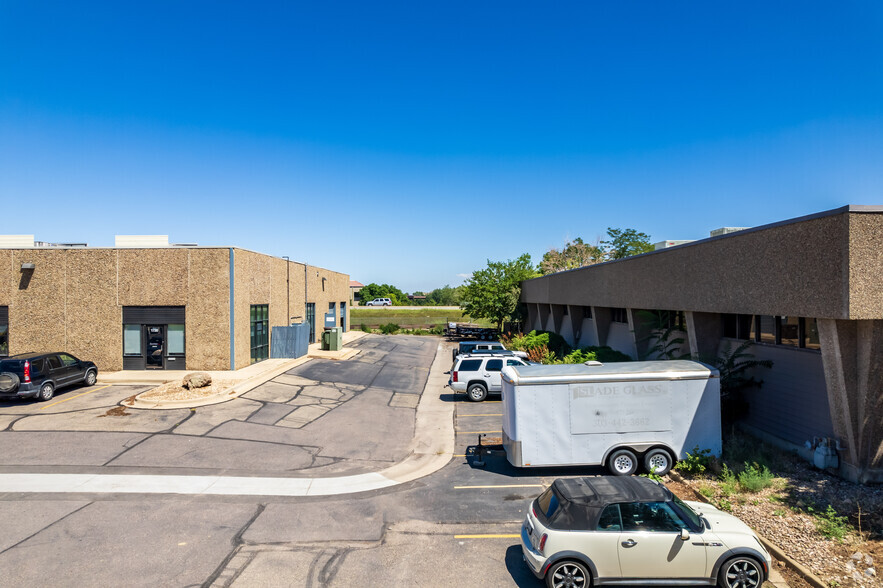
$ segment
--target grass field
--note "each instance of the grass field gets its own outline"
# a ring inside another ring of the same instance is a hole
[[[470,322],[469,317],[465,317],[460,309],[438,309],[417,307],[406,308],[362,307],[350,308],[350,321],[353,329],[357,329],[362,324],[374,328],[387,323],[394,323],[403,328],[431,328],[437,325],[442,325],[448,322]],[[493,326],[488,321],[472,321],[484,326]]]

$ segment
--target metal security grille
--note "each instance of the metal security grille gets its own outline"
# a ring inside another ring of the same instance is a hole
[[[251,305],[250,315],[251,351],[251,364],[269,358],[269,337],[268,314],[268,305]]]

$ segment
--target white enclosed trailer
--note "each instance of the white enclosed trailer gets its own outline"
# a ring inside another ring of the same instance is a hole
[[[643,362],[599,363],[506,367],[502,373],[502,438],[508,461],[517,467],[596,465],[606,464],[613,474],[632,475],[642,464],[645,470],[663,474],[695,448],[708,449],[715,457],[721,453],[720,383],[718,370],[699,362],[677,360]]]

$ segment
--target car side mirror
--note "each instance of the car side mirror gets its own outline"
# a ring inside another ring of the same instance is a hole
[[[680,538],[682,541],[686,541],[690,539],[690,535],[689,531],[685,528],[681,528]]]

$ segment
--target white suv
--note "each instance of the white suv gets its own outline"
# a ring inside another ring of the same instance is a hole
[[[527,366],[526,362],[514,356],[509,352],[502,352],[507,355],[477,354],[465,354],[457,356],[447,385],[456,392],[466,392],[469,399],[476,402],[484,401],[489,393],[499,393],[502,388],[501,372],[504,366]]]
[[[391,306],[391,298],[375,298],[375,299],[366,303],[366,306]]]
[[[723,588],[760,588],[769,575],[771,559],[753,531],[742,521],[707,504],[682,501],[663,485],[647,478],[619,476],[600,476],[557,480],[530,505],[521,532],[523,557],[533,573],[551,588],[564,587],[582,588],[612,584],[648,585],[663,584],[719,586]]]

